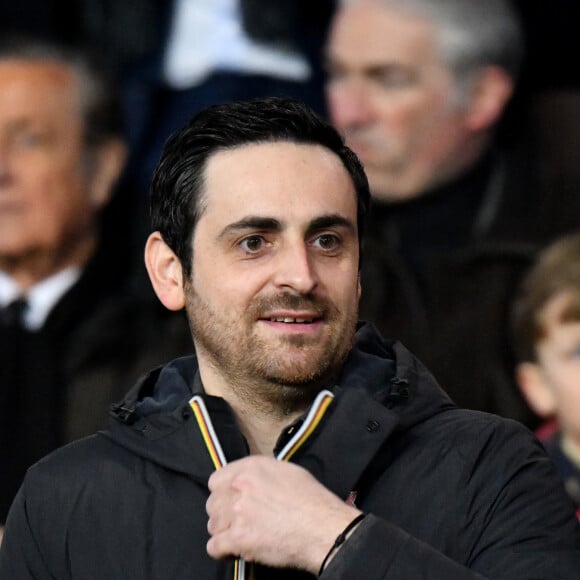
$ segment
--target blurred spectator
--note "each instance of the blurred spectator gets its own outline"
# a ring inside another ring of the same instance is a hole
[[[129,178],[142,193],[148,191],[150,178],[165,141],[172,132],[181,126],[195,113],[211,104],[271,95],[281,95],[299,98],[319,112],[325,111],[320,55],[322,45],[335,0],[276,0],[174,0],[165,4],[156,33],[160,43],[150,55],[134,65],[124,80],[131,155],[128,171]],[[141,4],[151,4],[151,0],[141,0]]]
[[[108,407],[145,369],[191,349],[185,316],[170,317],[157,303],[149,286],[142,286],[134,276],[130,256],[124,251],[132,208],[123,205],[121,192],[112,195],[126,155],[119,104],[106,78],[83,56],[47,43],[22,38],[3,41],[0,47],[0,473],[0,525],[27,467],[56,446],[93,432],[106,424]]]
[[[514,289],[537,249],[561,232],[560,215],[550,219],[551,191],[547,194],[536,175],[537,164],[530,152],[519,150],[517,140],[499,145],[497,132],[518,80],[524,45],[520,23],[507,0],[480,2],[463,0],[356,0],[342,3],[332,22],[326,57],[329,76],[327,90],[331,118],[363,161],[371,184],[374,204],[362,276],[361,317],[374,321],[384,334],[399,338],[425,361],[458,405],[498,413],[532,425],[535,421],[514,382],[507,319]]]
[[[580,520],[580,234],[572,234],[556,241],[541,253],[537,262],[526,276],[514,308],[513,320],[514,338],[518,357],[517,378],[519,385],[532,409],[546,421],[555,420],[555,430],[542,429],[540,438],[554,462],[574,503]]]
[[[95,52],[120,81],[129,156],[121,180],[123,191],[133,197],[133,247],[141,248],[147,235],[146,202],[152,172],[166,138],[200,109],[214,103],[271,95],[285,95],[299,98],[323,114],[325,110],[320,52],[336,0],[275,0],[134,0],[127,2],[112,0],[23,0],[17,5],[0,6],[0,33],[23,31],[62,41],[71,46],[84,46]]]

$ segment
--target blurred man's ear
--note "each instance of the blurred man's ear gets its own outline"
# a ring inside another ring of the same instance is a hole
[[[514,91],[514,83],[512,79],[504,69],[498,66],[487,66],[478,73],[471,87],[467,117],[467,126],[473,131],[484,131],[491,128],[498,123]]]
[[[555,415],[557,408],[552,389],[547,383],[540,367],[537,363],[525,362],[516,366],[516,379],[525,399],[534,412],[540,417],[548,419]]]
[[[164,241],[160,233],[157,231],[151,234],[148,239],[145,246],[145,263],[148,274],[155,292],[159,299],[166,308],[176,311],[182,309],[185,304],[185,297],[183,285],[183,274],[180,261],[168,245]]]
[[[110,200],[116,184],[125,165],[127,157],[127,146],[121,139],[111,139],[98,147],[91,155],[91,164],[89,178],[89,194],[95,208],[100,209],[107,205]]]

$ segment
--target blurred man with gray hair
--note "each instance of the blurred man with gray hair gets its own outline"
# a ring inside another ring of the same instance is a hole
[[[536,250],[559,231],[543,211],[548,201],[533,175],[531,158],[499,149],[496,133],[515,89],[524,53],[523,32],[508,1],[434,0],[356,0],[343,2],[335,14],[326,50],[328,102],[331,118],[363,161],[371,186],[374,204],[363,273],[362,316],[375,322],[385,335],[399,337],[426,362],[459,405],[494,412],[532,424],[534,419],[521,398],[512,376],[506,316],[514,287]]]

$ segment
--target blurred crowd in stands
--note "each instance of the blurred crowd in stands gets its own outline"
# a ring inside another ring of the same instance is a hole
[[[27,466],[54,448],[105,426],[108,408],[149,368],[192,350],[185,316],[164,311],[153,296],[142,265],[142,248],[148,228],[148,183],[166,138],[196,112],[210,104],[270,95],[299,97],[340,129],[367,169],[374,201],[363,264],[361,317],[373,321],[385,336],[399,339],[424,361],[458,405],[509,416],[536,430],[547,417],[518,383],[518,359],[510,327],[513,300],[524,277],[545,247],[580,226],[580,70],[572,58],[580,52],[580,4],[575,0],[524,0],[477,2],[470,0],[314,0],[133,0],[25,0],[0,6],[0,472],[0,525]],[[578,433],[571,442],[577,469],[580,441]]]

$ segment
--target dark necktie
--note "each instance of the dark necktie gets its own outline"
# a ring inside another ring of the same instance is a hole
[[[20,297],[14,300],[5,306],[0,308],[0,324],[7,327],[10,326],[23,326],[23,319],[27,306],[27,301],[24,297]]]

